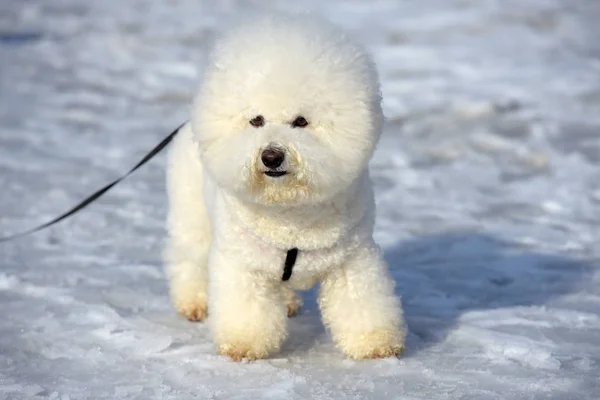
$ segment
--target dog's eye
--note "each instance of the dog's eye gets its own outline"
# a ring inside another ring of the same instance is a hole
[[[249,123],[253,126],[258,128],[264,125],[264,120],[263,116],[259,115],[250,120]]]
[[[292,123],[292,127],[301,127],[301,128],[305,127],[309,124],[307,120],[303,117],[302,116],[298,116]]]

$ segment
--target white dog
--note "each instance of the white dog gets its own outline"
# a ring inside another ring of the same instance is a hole
[[[380,250],[373,240],[374,202],[367,166],[381,133],[383,120],[378,78],[374,65],[362,49],[337,30],[306,16],[257,17],[225,34],[217,44],[206,67],[202,87],[192,110],[191,124],[184,127],[170,149],[168,173],[169,212],[168,223],[169,239],[165,253],[172,300],[178,312],[191,320],[204,320],[210,304],[210,323],[218,353],[236,360],[263,358],[279,349],[287,334],[287,318],[302,305],[294,289],[307,289],[320,282],[319,304],[324,321],[338,347],[348,356],[356,359],[394,356],[402,350],[405,335],[400,304]]]

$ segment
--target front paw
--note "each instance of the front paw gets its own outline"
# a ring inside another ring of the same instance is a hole
[[[217,347],[217,354],[224,356],[230,357],[232,361],[238,362],[244,359],[250,360],[250,361],[264,358],[269,354],[266,352],[257,352],[247,345],[233,344],[222,344]]]
[[[355,359],[366,359],[385,358],[399,355],[404,350],[404,338],[401,332],[395,329],[381,329],[366,333],[353,333],[344,335],[337,340],[338,346],[349,357]]]
[[[188,291],[181,293],[173,292],[171,296],[174,307],[179,314],[191,321],[197,322],[198,321],[202,321],[206,318],[208,313],[207,300],[205,295]]]
[[[178,313],[190,321],[195,322],[199,322],[204,320],[207,316],[208,310],[206,302],[207,301],[197,300],[190,302],[175,303],[175,307]]]
[[[246,323],[242,325],[229,325],[226,330],[217,328],[215,335],[216,350],[218,354],[230,357],[234,361],[239,361],[243,359],[253,360],[262,359],[279,350],[282,343],[286,336],[285,327],[285,323],[280,326],[274,325],[270,325],[272,329],[252,329],[252,323]],[[268,325],[268,324],[253,327],[255,328]]]
[[[278,350],[279,346],[272,343],[268,343],[261,341],[251,342],[246,340],[232,341],[217,345],[217,354],[229,357],[234,361],[238,362],[244,359],[251,360],[264,359],[272,352]]]

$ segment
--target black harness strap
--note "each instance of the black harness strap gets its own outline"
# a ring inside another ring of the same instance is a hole
[[[34,233],[57,223],[65,219],[79,211],[100,197],[114,186],[123,180],[147,162],[169,144],[169,143],[186,123],[183,123],[163,140],[129,171],[119,178],[101,188],[72,208],[59,216],[47,222],[32,229],[5,237],[0,237],[0,242],[4,242],[22,237]]]
[[[291,277],[293,268],[295,264],[298,252],[298,248],[293,248],[289,250],[288,250],[284,266],[284,270],[282,278],[283,281],[288,281]]]

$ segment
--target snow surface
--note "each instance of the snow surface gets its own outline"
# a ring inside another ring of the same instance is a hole
[[[164,154],[157,158],[90,208],[55,228],[0,246],[0,399],[285,399],[600,399],[600,30],[600,2],[596,0],[431,0],[318,2],[173,0],[167,1],[2,0],[0,8],[0,234],[9,234],[47,220],[125,171],[185,118],[207,48],[227,15],[263,4],[270,8],[315,8],[364,42],[374,54],[381,71],[387,121],[385,136],[372,165],[379,207],[376,239],[383,245],[403,299],[410,335],[402,358],[357,362],[343,359],[322,327],[312,291],[305,294],[306,308],[290,322],[290,336],[281,353],[261,362],[235,363],[215,355],[206,326],[181,320],[169,305],[160,258],[165,213]]]

